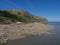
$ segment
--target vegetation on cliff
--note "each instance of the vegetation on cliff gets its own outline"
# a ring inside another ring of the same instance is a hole
[[[47,19],[45,18],[40,17],[36,16],[33,15],[26,11],[22,10],[0,10],[0,23],[4,23],[8,24],[16,22],[22,22],[27,23],[36,22],[47,23]]]

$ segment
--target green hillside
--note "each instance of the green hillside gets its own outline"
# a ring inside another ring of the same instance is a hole
[[[38,22],[47,24],[46,23],[48,22],[46,18],[35,16],[34,15],[29,13],[29,12],[22,10],[0,10],[0,23],[7,24],[18,22],[29,23]]]

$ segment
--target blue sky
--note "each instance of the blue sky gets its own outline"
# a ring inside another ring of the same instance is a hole
[[[50,21],[60,21],[60,0],[0,0],[0,10],[4,10],[15,9],[19,9],[26,10],[35,15],[45,17]]]

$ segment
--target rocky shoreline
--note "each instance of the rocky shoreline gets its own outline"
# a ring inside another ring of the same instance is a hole
[[[7,43],[8,39],[9,40],[21,39],[27,36],[28,35],[41,35],[43,33],[47,33],[47,31],[54,29],[54,26],[46,25],[48,24],[43,24],[35,22],[34,23],[30,23],[26,24],[22,23],[16,23],[8,25],[0,25],[0,42],[1,44],[6,43]]]

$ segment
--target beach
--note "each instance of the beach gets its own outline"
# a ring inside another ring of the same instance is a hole
[[[0,37],[0,43],[7,43],[8,40],[14,40],[19,39],[23,39],[28,36],[40,35],[39,36],[42,34],[52,34],[47,31],[54,29],[54,26],[49,25],[45,24],[37,23],[39,22],[33,22],[35,23],[30,23],[26,24],[22,23],[16,23],[8,25],[0,25],[0,35],[1,39]]]

